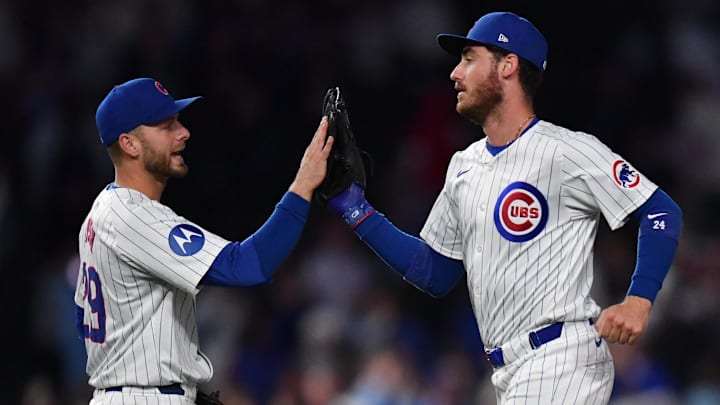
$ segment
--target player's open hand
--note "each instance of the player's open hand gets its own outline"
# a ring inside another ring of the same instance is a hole
[[[627,296],[624,302],[609,307],[602,311],[595,325],[598,332],[598,337],[606,339],[609,343],[634,344],[647,328],[650,310],[652,305],[650,301],[644,298],[635,296]]]
[[[328,126],[327,117],[323,117],[310,143],[306,149],[295,178],[288,191],[294,192],[306,200],[310,201],[314,191],[321,183],[325,177],[327,169],[327,159],[330,153],[334,139],[331,137],[327,137],[327,130]]]

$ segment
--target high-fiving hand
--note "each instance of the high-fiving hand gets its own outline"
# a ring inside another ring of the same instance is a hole
[[[327,160],[333,145],[334,137],[327,137],[327,130],[328,126],[327,117],[323,117],[310,143],[306,149],[295,178],[289,188],[290,191],[298,195],[307,201],[311,201],[314,191],[322,182],[326,176],[327,168]]]

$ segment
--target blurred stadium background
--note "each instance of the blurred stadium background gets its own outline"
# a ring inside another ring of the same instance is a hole
[[[610,1],[591,3],[411,0],[280,0],[115,0],[7,1],[0,3],[0,101],[3,146],[0,150],[0,262],[3,313],[2,345],[7,351],[2,366],[3,404],[83,404],[89,400],[83,343],[75,337],[72,299],[77,269],[76,244],[80,225],[97,191],[113,179],[112,167],[94,128],[95,107],[113,85],[135,77],[157,77],[177,98],[198,95],[206,97],[180,117],[193,134],[185,156],[192,169],[186,179],[170,183],[163,201],[178,213],[231,240],[243,240],[263,223],[291,182],[305,146],[318,122],[322,97],[328,87],[340,85],[349,103],[352,124],[360,143],[375,158],[367,192],[374,205],[404,230],[417,234],[440,187],[450,154],[482,136],[480,130],[455,114],[449,74],[456,61],[435,46],[438,32],[465,32],[483,12],[511,10],[532,20],[549,40],[549,66],[536,105],[541,118],[596,135],[667,191],[684,208],[685,226],[677,258],[652,312],[650,330],[635,347],[613,347],[617,375],[612,404],[720,404],[720,140],[720,3],[713,0]],[[445,297],[433,300],[402,281],[333,216],[314,206],[303,238],[272,284],[244,289],[207,288],[198,296],[200,343],[215,365],[215,376],[204,388],[220,390],[227,405],[450,405],[494,403],[489,376],[464,284]],[[611,233],[603,223],[596,244],[595,299],[604,306],[620,301],[628,286],[635,255],[636,225]]]

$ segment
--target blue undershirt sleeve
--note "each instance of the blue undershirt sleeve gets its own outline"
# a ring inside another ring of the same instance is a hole
[[[355,229],[357,235],[389,266],[402,275],[405,280],[419,289],[434,297],[440,297],[450,292],[463,275],[464,267],[461,261],[445,257],[432,249],[425,241],[401,231],[380,213],[375,211]]]
[[[628,294],[643,297],[653,302],[662,286],[664,280],[674,259],[679,240],[682,224],[682,212],[679,206],[661,189],[657,189],[653,194],[644,204],[631,214],[632,218],[640,222],[637,251],[637,260]]]
[[[234,242],[229,244],[221,250],[208,271],[201,280],[199,284],[238,287],[260,284],[270,280],[274,272],[289,255],[299,239],[308,215],[310,204],[298,195],[287,191],[267,221],[253,234],[242,242]]]

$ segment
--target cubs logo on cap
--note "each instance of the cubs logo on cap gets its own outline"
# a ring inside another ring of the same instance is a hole
[[[161,94],[165,95],[169,95],[169,93],[159,81],[155,81],[155,86]]]
[[[181,224],[175,226],[170,232],[168,238],[169,245],[173,252],[181,256],[190,256],[201,250],[205,242],[205,237],[203,232],[198,228],[189,224]]]
[[[496,203],[494,213],[494,222],[499,233],[506,239],[513,242],[526,242],[534,238],[545,228],[549,215],[547,199],[536,187],[524,182],[513,182],[502,191]]]
[[[630,189],[636,187],[640,182],[640,175],[626,160],[618,159],[613,164],[613,176],[615,181],[617,185],[623,188]]]
[[[141,125],[146,125],[156,123],[172,116],[182,110],[201,97],[194,97],[175,100],[161,82],[150,78],[137,78],[113,87],[99,105],[96,112],[96,123],[102,143],[106,146],[113,144],[122,133],[126,133]]]

